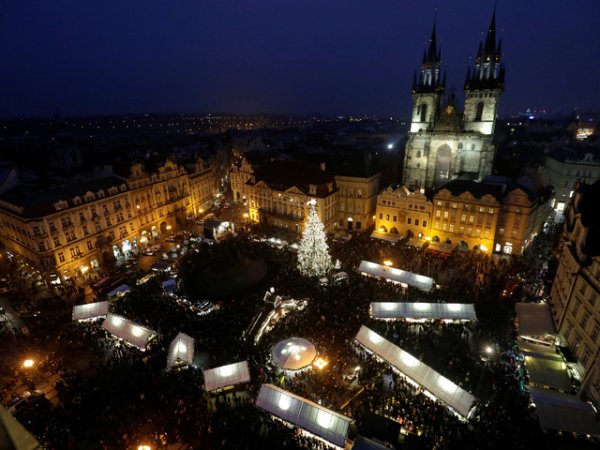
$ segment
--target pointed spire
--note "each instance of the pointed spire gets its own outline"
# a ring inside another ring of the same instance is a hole
[[[487,55],[491,55],[495,53],[496,39],[496,8],[494,5],[494,10],[493,14],[488,30],[486,38],[485,47],[485,51]]]
[[[437,42],[436,25],[435,20],[432,31],[428,49],[427,54],[427,62],[435,62],[439,60],[440,56],[437,50]]]
[[[471,68],[469,65],[468,68],[465,79],[464,88],[467,89],[469,85],[469,82],[471,78]]]

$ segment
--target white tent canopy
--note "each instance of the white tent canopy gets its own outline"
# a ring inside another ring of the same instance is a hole
[[[382,278],[388,281],[420,289],[428,292],[432,290],[434,285],[434,280],[429,277],[405,271],[397,268],[393,268],[373,262],[362,260],[358,270],[364,275],[372,276]]]
[[[552,349],[554,348],[544,345],[540,345],[521,340],[520,339],[518,344],[521,352],[524,356],[524,363],[528,373],[531,384],[541,387],[547,387],[559,389],[567,391],[573,388],[566,363],[563,358]]]
[[[467,321],[476,319],[475,309],[473,304],[448,303],[414,303],[392,302],[371,302],[371,317],[378,319],[425,319],[434,320],[438,319],[451,320],[462,320]]]
[[[188,365],[192,365],[194,353],[194,339],[186,334],[180,332],[172,341],[169,348],[167,368],[171,368],[181,362]]]
[[[389,363],[413,381],[420,385],[432,395],[446,404],[463,417],[467,417],[475,402],[475,397],[410,354],[404,351],[367,327],[362,326],[355,338],[361,345]]]
[[[169,294],[173,292],[177,289],[177,280],[174,278],[170,278],[170,279],[163,281],[161,285],[162,288],[165,293]]]
[[[545,303],[517,303],[516,308],[518,324],[519,336],[526,338],[535,339],[545,341],[551,341],[556,332],[549,305]]]
[[[297,337],[293,337],[279,342],[273,347],[272,354],[272,360],[279,368],[286,370],[299,370],[310,365],[316,357],[316,350],[314,345],[306,339]]]
[[[98,302],[85,304],[81,305],[77,305],[73,307],[72,318],[73,321],[84,320],[106,316],[108,314],[109,306],[109,301]]]
[[[205,390],[209,392],[226,387],[243,383],[250,381],[249,369],[247,361],[244,361],[218,367],[211,369],[203,370]]]
[[[536,406],[536,414],[543,428],[556,430],[567,431],[583,435],[600,436],[600,424],[597,419],[595,410],[590,404],[579,400],[576,396],[532,387],[529,389],[532,399]]]
[[[340,447],[344,447],[352,419],[285,390],[270,384],[262,384],[255,404],[260,408],[275,416],[295,425]]]
[[[129,292],[130,292],[130,288],[127,284],[123,284],[110,291],[107,295],[107,297],[120,296],[124,295]]]
[[[109,313],[108,314],[102,326],[106,330],[118,338],[122,339],[128,343],[141,349],[144,350],[151,339],[155,334],[155,332],[151,330],[120,316]]]

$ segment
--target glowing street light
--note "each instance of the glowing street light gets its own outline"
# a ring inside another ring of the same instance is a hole
[[[34,360],[30,359],[25,359],[22,364],[23,368],[24,368],[28,369],[33,367],[35,363]]]
[[[166,228],[167,230],[171,230],[172,229],[171,225],[167,225]]]
[[[321,370],[328,364],[328,361],[324,360],[323,358],[319,357],[313,362],[314,366]]]
[[[390,150],[394,148],[394,144],[393,143],[389,143],[387,146],[387,149]]]
[[[494,352],[493,348],[489,345],[485,347],[485,352],[490,355]]]
[[[138,448],[138,450],[152,450],[151,446],[147,445],[139,445]]]
[[[383,261],[383,264],[388,267],[391,267],[393,265],[392,261],[388,260],[384,260],[386,261]]]

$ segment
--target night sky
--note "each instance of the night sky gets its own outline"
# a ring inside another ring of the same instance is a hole
[[[418,68],[432,27],[435,5],[440,4],[437,19],[444,69],[448,71],[448,86],[461,91],[466,69],[492,16],[493,1],[463,0],[231,0],[137,0],[5,0],[0,3],[0,116],[53,116],[58,108],[63,116],[147,112],[209,112],[389,115],[407,117],[411,109],[410,90],[413,71]],[[497,25],[503,40],[503,59],[507,69],[506,90],[499,106],[502,116],[530,108],[545,109],[550,113],[569,112],[575,107],[585,111],[600,110],[600,0],[498,0]]]

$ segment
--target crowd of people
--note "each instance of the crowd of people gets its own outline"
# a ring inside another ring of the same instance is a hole
[[[495,298],[513,266],[473,252],[456,252],[444,258],[407,245],[380,242],[358,233],[349,243],[332,243],[331,254],[349,275],[345,283],[323,286],[301,276],[296,267],[296,254],[289,249],[276,249],[253,239],[249,233],[242,234],[189,255],[181,267],[180,278],[193,277],[201,268],[229,257],[261,258],[268,262],[270,270],[261,283],[234,296],[214,300],[217,306],[212,313],[199,316],[188,305],[163,294],[160,287],[165,275],[154,277],[111,305],[111,311],[156,331],[158,338],[143,352],[118,342],[101,328],[101,322],[63,324],[56,333],[61,354],[49,355],[49,360],[60,362],[51,369],[62,376],[56,387],[62,407],[47,410],[25,420],[47,448],[135,448],[143,443],[159,449],[178,442],[185,448],[265,448],[274,446],[289,448],[325,448],[328,444],[289,427],[253,406],[261,383],[269,382],[355,419],[359,433],[365,412],[374,413],[399,421],[405,432],[419,437],[427,448],[528,448],[542,433],[528,406],[527,396],[521,391],[512,344],[513,329],[511,309]],[[464,421],[361,348],[354,339],[362,324],[371,327],[477,396],[479,402],[471,419]],[[471,324],[379,322],[369,317],[369,304],[373,301],[452,301],[475,304],[483,319]],[[180,331],[194,338],[196,350],[195,365],[204,369],[245,360],[249,362],[251,382],[222,393],[204,392],[202,371],[195,367],[174,371],[165,370],[169,343]],[[312,341],[321,357],[329,363],[321,370],[315,368],[297,373],[284,373],[270,362],[271,348],[280,340],[296,336]],[[360,275],[355,269],[362,259],[377,261],[391,259],[396,267],[434,277],[443,288],[430,294]],[[264,291],[273,285],[277,294],[309,300],[306,308],[286,314],[256,345],[244,332],[255,315],[273,306],[263,302]],[[481,353],[483,345],[493,345],[494,356],[483,361]],[[479,294],[474,285],[480,273],[488,280]]]

